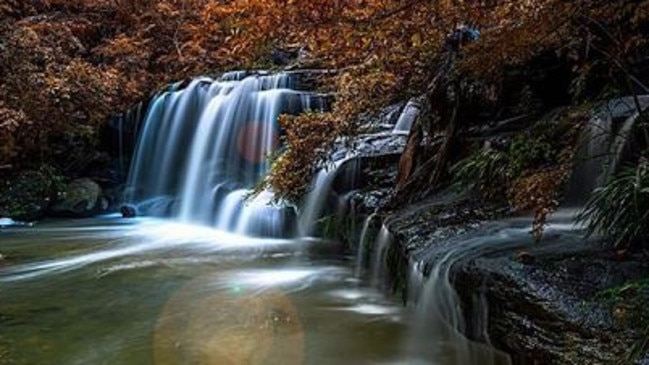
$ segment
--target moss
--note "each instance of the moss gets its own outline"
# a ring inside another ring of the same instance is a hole
[[[649,291],[649,278],[642,279],[626,283],[622,285],[610,288],[600,291],[597,295],[598,298],[605,300],[617,300],[627,298],[631,295],[630,294],[634,295],[640,292],[644,292]]]
[[[408,280],[409,270],[408,259],[401,250],[401,246],[393,242],[388,248],[386,259],[386,263],[389,274],[390,281],[389,285],[392,293],[401,295],[402,302],[406,304],[408,297]]]
[[[353,249],[356,241],[357,231],[353,228],[358,227],[358,222],[356,222],[356,218],[351,214],[339,214],[337,215],[329,215],[320,219],[318,226],[320,227],[323,237],[345,243],[347,249]]]

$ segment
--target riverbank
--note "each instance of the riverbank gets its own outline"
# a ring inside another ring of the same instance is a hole
[[[363,239],[368,247],[359,250],[367,252],[366,269],[368,276],[376,275],[375,265],[383,265],[382,274],[389,282],[387,288],[408,301],[426,302],[432,312],[437,311],[435,300],[421,295],[442,295],[429,288],[445,280],[457,295],[458,302],[457,321],[464,324],[459,329],[470,340],[488,344],[511,355],[513,364],[619,364],[644,363],[648,357],[645,342],[647,326],[647,313],[643,305],[649,297],[647,282],[649,267],[643,255],[636,253],[620,256],[610,249],[604,249],[599,239],[584,239],[584,231],[573,226],[574,211],[560,211],[550,219],[542,240],[537,244],[531,235],[532,217],[498,218],[452,194],[443,194],[413,207],[385,213],[380,219],[373,218],[373,233]],[[380,229],[388,231],[390,239],[381,238]]]

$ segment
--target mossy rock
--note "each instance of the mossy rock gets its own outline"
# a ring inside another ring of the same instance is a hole
[[[42,218],[46,210],[61,192],[64,186],[62,176],[54,169],[50,167],[42,167],[36,170],[24,170],[11,175],[6,178],[0,178],[0,217],[7,217],[21,221],[28,221]]]
[[[102,189],[97,183],[90,179],[86,178],[74,180],[68,184],[63,195],[59,201],[51,207],[50,214],[55,216],[79,218],[91,216],[99,212],[101,208]]]

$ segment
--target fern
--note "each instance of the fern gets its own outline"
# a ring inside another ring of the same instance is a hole
[[[636,166],[627,168],[622,171],[606,185],[596,190],[583,210],[578,217],[578,221],[586,225],[589,235],[599,233],[607,237],[615,248],[622,249],[627,248],[635,244],[643,243],[649,231],[649,169],[646,161],[642,161]]]

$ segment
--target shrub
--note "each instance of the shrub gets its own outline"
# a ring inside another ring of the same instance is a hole
[[[578,216],[578,220],[585,225],[590,235],[600,233],[604,235],[616,249],[625,249],[637,244],[644,243],[649,232],[649,161],[642,159],[638,165],[624,169],[604,186],[595,191],[585,207]]]
[[[508,163],[508,156],[505,152],[492,149],[485,149],[456,164],[451,170],[456,187],[462,189],[468,189],[477,193],[481,199],[491,201],[500,199],[504,199],[513,174]]]
[[[532,211],[534,218],[532,233],[537,240],[541,238],[547,217],[558,208],[561,191],[571,172],[573,163],[575,143],[580,127],[587,118],[582,107],[575,107],[537,122],[528,129],[513,136],[507,146],[497,150],[491,148],[482,150],[461,161],[452,169],[453,179],[456,186],[476,192],[481,200],[489,203],[506,204],[514,211]]]
[[[59,171],[49,166],[45,165],[33,170],[27,170],[15,173],[5,179],[4,177],[0,179],[0,217],[9,217],[21,220],[31,220],[40,218],[44,211],[49,205],[65,188],[65,182]]]
[[[563,147],[562,143],[565,143],[566,130],[565,125],[569,123],[560,123],[544,120],[532,126],[533,127],[528,130],[515,136],[512,141],[508,153],[511,172],[517,175],[528,169],[534,169],[555,164],[558,158],[559,153]]]
[[[531,233],[537,241],[541,239],[548,215],[554,212],[559,206],[559,193],[571,170],[571,164],[562,164],[553,168],[530,172],[516,179],[509,190],[509,197],[510,205],[517,211],[531,210],[534,215],[533,225]]]
[[[271,187],[277,196],[296,203],[308,189],[311,178],[326,157],[326,153],[334,142],[339,132],[332,113],[318,113],[308,112],[298,116],[284,115],[280,116],[280,125],[287,132],[284,137],[285,149],[273,161],[271,172],[262,187]]]

